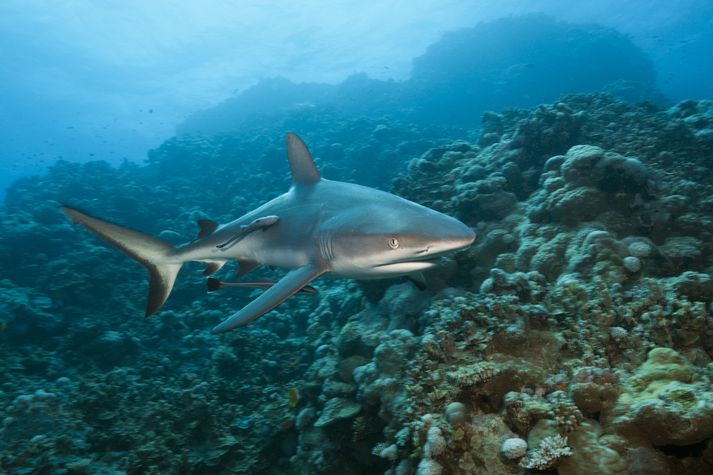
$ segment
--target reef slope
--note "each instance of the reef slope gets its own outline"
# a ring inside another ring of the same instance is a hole
[[[604,94],[572,95],[534,109],[485,113],[478,137],[460,131],[418,127],[389,119],[354,119],[303,112],[260,133],[174,138],[153,152],[145,166],[57,163],[47,175],[21,180],[10,189],[0,215],[0,305],[2,309],[0,467],[8,473],[279,473],[500,474],[544,470],[565,474],[617,473],[692,474],[713,472],[713,316],[713,101],[687,101],[668,109],[624,103]],[[348,281],[318,281],[319,297],[298,297],[244,330],[219,337],[208,334],[213,324],[248,299],[237,292],[205,295],[198,267],[183,273],[167,309],[148,321],[140,318],[144,294],[142,270],[66,223],[55,207],[66,201],[176,242],[192,237],[196,218],[226,220],[283,190],[288,173],[279,145],[282,129],[302,123],[325,176],[376,185],[460,218],[478,231],[478,242],[429,274],[426,291],[401,281],[362,284]]]

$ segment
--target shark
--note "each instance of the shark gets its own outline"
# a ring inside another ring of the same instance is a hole
[[[305,143],[295,133],[286,133],[287,158],[291,173],[291,185],[288,191],[229,223],[221,224],[206,219],[198,220],[199,232],[195,239],[182,245],[175,246],[163,240],[90,215],[70,206],[62,206],[61,211],[73,222],[79,224],[146,268],[150,276],[145,316],[155,314],[168,299],[182,265],[190,260],[205,264],[204,275],[209,276],[219,271],[227,262],[238,261],[237,275],[241,277],[263,265],[286,269],[287,273],[280,280],[245,282],[242,286],[263,289],[262,293],[244,307],[228,317],[212,329],[212,333],[221,333],[246,325],[270,311],[295,294],[313,292],[310,282],[326,273],[341,278],[366,279],[411,276],[420,280],[421,272],[434,267],[445,254],[466,248],[477,237],[472,229],[453,217],[387,192],[361,185],[322,178]],[[213,279],[208,286],[214,290],[223,286]]]

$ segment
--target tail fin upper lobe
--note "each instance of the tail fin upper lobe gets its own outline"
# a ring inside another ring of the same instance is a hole
[[[176,248],[167,242],[117,225],[88,215],[70,207],[64,206],[60,210],[71,219],[74,223],[78,223],[113,246],[126,254],[147,268],[150,278],[146,311],[145,315],[149,316],[159,310],[169,296],[182,263],[174,257]]]

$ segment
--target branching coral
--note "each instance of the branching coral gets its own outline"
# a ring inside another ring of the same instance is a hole
[[[538,447],[530,452],[521,460],[520,465],[526,469],[545,470],[555,467],[562,458],[572,455],[572,451],[568,444],[567,438],[560,435],[554,435],[546,437],[542,440]]]

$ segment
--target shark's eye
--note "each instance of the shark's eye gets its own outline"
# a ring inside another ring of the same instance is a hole
[[[395,237],[393,237],[389,239],[388,244],[392,249],[395,249],[399,247],[399,240]]]

